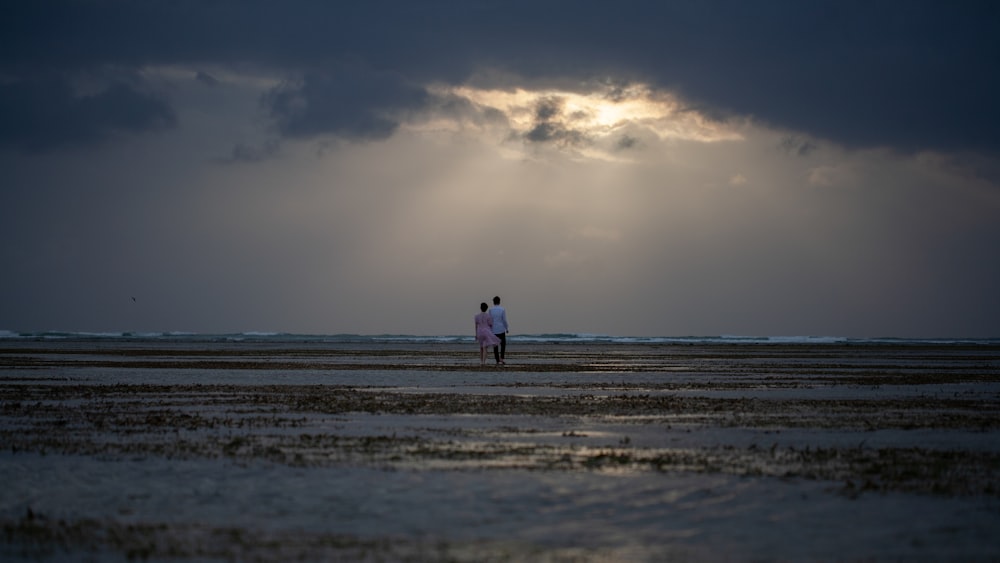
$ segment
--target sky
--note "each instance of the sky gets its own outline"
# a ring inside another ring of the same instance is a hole
[[[1000,3],[963,1],[545,1],[245,1],[17,0],[5,5],[0,30],[0,329],[12,331],[173,331],[217,333],[267,331],[312,334],[471,334],[479,303],[501,295],[512,333],[586,333],[628,336],[1000,337]]]

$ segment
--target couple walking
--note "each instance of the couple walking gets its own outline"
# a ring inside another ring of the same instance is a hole
[[[493,299],[493,306],[489,308],[486,302],[480,304],[481,312],[475,316],[475,330],[476,340],[480,345],[481,367],[486,364],[487,347],[492,346],[494,355],[497,365],[505,365],[504,359],[506,344],[506,336],[509,326],[507,322],[505,309],[500,305],[500,298],[496,295]]]

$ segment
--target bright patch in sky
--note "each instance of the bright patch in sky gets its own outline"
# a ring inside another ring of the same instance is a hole
[[[587,92],[575,92],[553,89],[531,90],[523,88],[502,89],[481,89],[469,86],[430,88],[437,96],[451,96],[469,101],[483,113],[492,112],[503,115],[508,130],[502,133],[504,140],[519,139],[529,144],[547,144],[556,146],[579,157],[615,161],[629,161],[624,153],[647,137],[661,141],[679,141],[712,142],[741,140],[744,136],[730,124],[710,120],[698,112],[684,107],[677,99],[667,93],[657,93],[642,84],[620,88],[603,87]],[[441,127],[440,120],[433,126]]]

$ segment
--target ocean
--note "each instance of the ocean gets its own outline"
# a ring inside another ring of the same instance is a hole
[[[0,330],[0,341],[55,341],[59,340],[121,342],[174,342],[209,343],[236,342],[288,344],[302,344],[459,343],[475,343],[472,335],[343,334],[304,334],[273,332],[247,332],[218,334],[189,332],[106,332],[16,331]],[[999,345],[1000,338],[920,338],[878,337],[858,338],[831,336],[747,336],[731,335],[709,336],[620,336],[579,333],[546,333],[542,334],[513,334],[509,338],[520,342],[538,344],[648,344],[736,345],[797,344],[815,345],[830,344],[878,345],[883,344],[914,345]]]

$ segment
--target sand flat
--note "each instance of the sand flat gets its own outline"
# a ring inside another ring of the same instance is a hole
[[[1000,347],[979,345],[904,345],[782,344],[776,345],[512,344],[508,366],[479,368],[477,351],[462,343],[323,344],[8,342],[0,346],[0,480],[0,519],[5,529],[0,554],[11,560],[158,560],[468,560],[609,561],[809,559],[816,560],[997,559],[1000,550]]]

